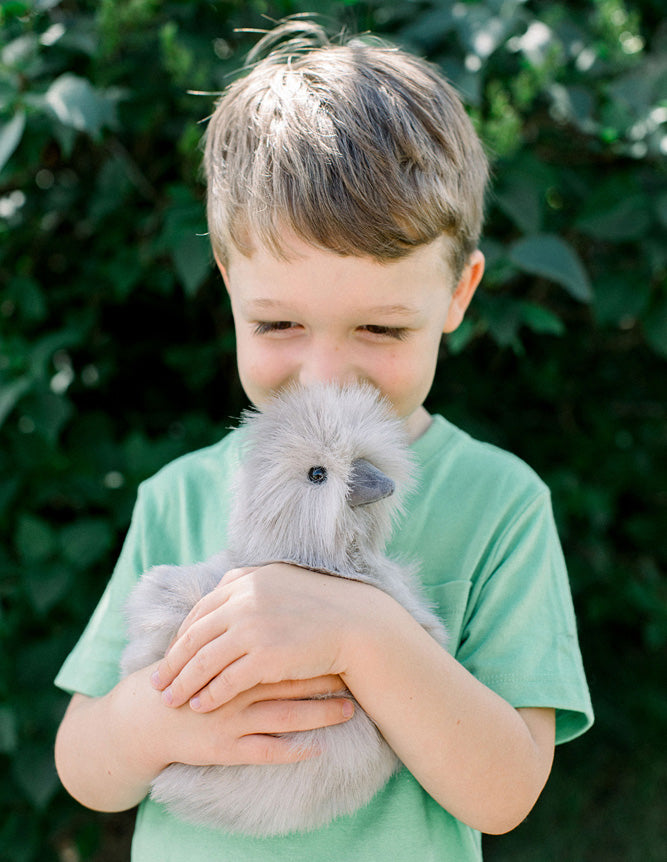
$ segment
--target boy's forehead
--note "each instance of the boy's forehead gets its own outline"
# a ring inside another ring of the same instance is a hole
[[[332,270],[343,275],[356,272],[361,277],[365,271],[389,276],[393,272],[422,272],[430,270],[453,287],[452,249],[453,241],[449,235],[443,234],[430,243],[423,244],[407,252],[404,257],[391,260],[375,258],[368,255],[346,255],[305,242],[288,230],[279,250],[270,248],[250,236],[249,243],[243,251],[233,246],[229,250],[226,270],[232,275],[241,273],[244,281],[264,278],[267,272],[275,276],[283,273],[288,279],[292,273],[308,269],[330,274]],[[271,304],[272,300],[266,298],[265,303]]]
[[[453,275],[444,251],[445,243],[437,242],[420,247],[410,254],[396,261],[381,262],[369,257],[345,256],[304,244],[293,247],[295,254],[284,260],[265,248],[259,247],[249,256],[236,252],[231,256],[227,273],[227,286],[234,306],[247,318],[293,320],[304,314],[311,314],[314,321],[351,316],[362,318],[367,322],[381,321],[387,325],[411,326],[430,314],[452,295]]]

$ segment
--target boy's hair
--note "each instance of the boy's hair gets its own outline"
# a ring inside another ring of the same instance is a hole
[[[204,163],[208,185],[208,224],[213,248],[220,262],[227,265],[231,246],[250,256],[257,241],[279,257],[286,258],[290,231],[306,243],[344,255],[370,256],[379,261],[395,260],[446,233],[451,239],[451,264],[457,279],[479,238],[488,168],[484,151],[457,94],[435,67],[399,49],[380,43],[351,39],[343,44],[332,44],[321,27],[303,20],[285,22],[263,37],[247,59],[252,71],[230,85],[219,101],[207,130]]]

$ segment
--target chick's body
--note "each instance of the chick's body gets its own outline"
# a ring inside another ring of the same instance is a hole
[[[228,569],[282,561],[373,584],[394,597],[444,646],[447,632],[419,593],[411,568],[388,558],[384,551],[402,497],[410,486],[410,459],[402,425],[372,387],[323,385],[296,387],[278,395],[260,412],[247,412],[244,422],[246,439],[230,519],[227,549],[207,561],[188,566],[157,566],[143,576],[128,601],[129,641],[120,666],[126,675],[161,658],[193,605],[215,587]],[[323,754],[297,763],[260,766],[194,766],[172,763],[153,782],[150,795],[182,818],[195,823],[260,836],[315,829],[366,804],[401,764],[368,715],[356,704],[354,716],[344,724],[292,734],[295,747],[316,745]]]

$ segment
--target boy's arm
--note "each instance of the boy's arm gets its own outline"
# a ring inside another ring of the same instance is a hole
[[[152,698],[146,683],[148,675],[138,672],[124,680],[102,698],[92,698],[79,694],[73,696],[58,730],[55,747],[56,766],[61,782],[71,795],[85,806],[102,811],[118,811],[134,807],[147,793],[151,782],[166,764],[165,758],[160,749],[160,743],[164,741],[164,733],[159,721],[162,716],[161,704]],[[154,733],[147,733],[148,718],[153,715]]]
[[[340,691],[344,687],[340,678],[331,676],[257,687],[240,695],[214,712],[199,716],[187,706],[175,710],[167,708],[149,682],[152,666],[129,676],[102,698],[90,698],[80,694],[74,695],[58,731],[55,750],[56,764],[61,781],[70,794],[85,806],[101,811],[118,811],[133,807],[145,797],[152,781],[169,763],[176,761],[195,765],[253,763],[287,763],[313,755],[306,752],[294,754],[287,741],[271,734],[309,729],[341,722],[352,716],[352,701],[336,698],[312,700],[315,696]]]
[[[465,668],[436,643],[396,601],[374,587],[281,565],[229,572],[219,587],[195,608],[159,669],[154,684],[163,689],[164,701],[178,707],[190,700],[193,711],[206,712],[256,682],[338,672],[363,708],[370,714],[399,758],[428,792],[455,817],[484,832],[502,833],[518,825],[532,808],[550,773],[554,746],[554,710],[517,710],[473,677]]]
[[[424,632],[401,607],[377,595],[378,611],[374,618],[377,624],[370,638],[360,638],[351,650],[361,658],[342,676],[363,707],[369,709],[391,747],[427,791],[454,816],[482,832],[501,834],[517,826],[533,807],[549,776],[554,752],[555,721],[553,709],[516,709],[480,682]]]

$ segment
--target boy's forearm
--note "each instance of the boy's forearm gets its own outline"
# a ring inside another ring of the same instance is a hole
[[[456,818],[484,832],[502,833],[516,826],[529,812],[548,778],[553,752],[553,710],[516,710],[476,679],[448,654],[393,600],[379,592],[374,598],[370,628],[367,623],[350,642],[348,671],[341,675],[361,705],[372,716],[392,748],[425,789]]]
[[[553,710],[517,710],[473,677],[432,638],[400,604],[379,589],[364,583],[312,573],[284,563],[229,572],[219,587],[202,600],[197,616],[160,663],[158,685],[173,707],[211,714],[249,687],[286,678],[303,679],[323,673],[339,674],[406,766],[430,794],[455,817],[486,833],[509,831],[527,815],[547,780],[553,754]]]
[[[309,679],[283,681],[272,685],[260,685],[242,693],[231,702],[207,714],[197,714],[187,703],[178,709],[170,709],[149,681],[157,663],[126,677],[105,697],[93,698],[75,695],[64,718],[56,740],[56,762],[63,785],[83,805],[97,810],[113,811],[131,808],[145,797],[154,778],[170,763],[179,762],[199,766],[213,764],[220,765],[290,763],[317,755],[315,750],[297,749],[290,743],[289,734],[341,723],[350,718],[352,705],[348,698],[334,696],[345,687],[340,677],[330,675]]]
[[[61,781],[70,794],[86,807],[102,811],[119,811],[128,809],[139,803],[147,793],[151,782],[166,764],[160,759],[160,730],[150,718],[166,712],[159,702],[159,696],[143,677],[148,675],[149,669],[145,669],[122,681],[105,697],[93,698],[76,695],[72,700],[58,732],[55,750],[56,764]]]

